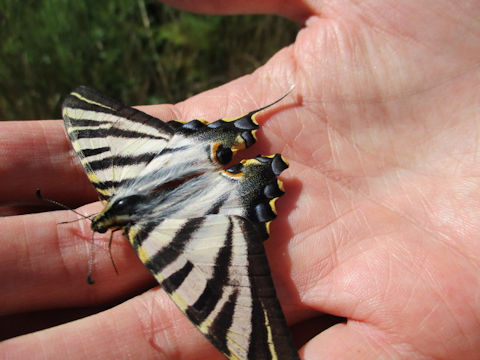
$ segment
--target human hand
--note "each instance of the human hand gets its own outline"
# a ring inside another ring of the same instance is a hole
[[[155,106],[142,109],[163,119],[218,118],[239,115],[273,100],[295,83],[295,93],[258,118],[263,126],[255,149],[246,151],[246,156],[280,152],[290,161],[290,168],[281,175],[287,192],[278,203],[279,218],[273,222],[271,237],[266,246],[279,298],[291,325],[324,313],[347,318],[347,322],[337,324],[320,333],[304,345],[300,352],[304,359],[399,358],[476,358],[480,340],[479,244],[480,208],[476,133],[480,103],[478,70],[479,2],[418,1],[381,1],[310,3],[291,2],[279,11],[280,1],[262,1],[263,10],[307,20],[295,43],[277,53],[267,64],[252,74],[173,106]],[[59,226],[59,222],[78,218],[69,212],[57,211],[2,218],[0,271],[3,275],[1,307],[3,314],[103,304],[139,291],[153,283],[149,275],[121,235],[114,236],[113,255],[121,274],[116,277],[106,251],[96,251],[96,286],[87,286],[84,279],[91,231],[84,220]],[[52,358],[66,354],[71,358],[99,357],[166,358],[222,358],[166,296],[162,290],[155,288],[104,312],[56,327],[0,343],[0,353],[15,358],[33,356]],[[63,132],[62,122],[0,123],[1,176],[8,180],[0,190],[4,203],[31,200],[38,186],[46,196],[72,205],[87,204],[79,210],[88,215],[99,210],[99,204],[90,204],[96,197]],[[218,3],[204,2],[188,5],[190,10],[227,13],[252,11],[259,2]],[[13,213],[32,209],[9,207]],[[96,236],[106,244],[109,234]]]

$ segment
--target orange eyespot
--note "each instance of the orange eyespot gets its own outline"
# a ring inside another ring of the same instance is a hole
[[[227,176],[231,178],[239,179],[240,178],[244,176],[244,173],[242,172],[234,173],[224,170],[222,173],[222,175]]]
[[[231,161],[233,157],[233,153],[231,149],[225,146],[221,143],[217,142],[212,145],[211,152],[211,157],[212,161],[221,164],[221,165],[225,165]]]

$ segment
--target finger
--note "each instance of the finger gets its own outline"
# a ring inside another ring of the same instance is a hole
[[[155,283],[146,269],[136,256],[128,243],[118,231],[115,235],[112,247],[112,255],[120,273],[115,273],[108,252],[109,235],[95,234],[94,272],[93,277],[96,282],[93,286],[86,283],[86,278],[92,235],[88,221],[83,220],[64,224],[58,223],[78,219],[78,216],[67,211],[55,212],[0,218],[0,226],[3,230],[0,236],[0,271],[2,275],[0,305],[0,314],[7,314],[59,307],[69,307],[90,306],[113,300],[142,288],[147,288]],[[78,210],[86,214],[98,211],[99,206],[88,206]]]
[[[0,357],[4,358],[7,353],[10,359],[19,359],[28,358],[40,353],[44,359],[54,359],[63,358],[76,359],[95,358],[100,359],[123,358],[144,359],[153,358],[176,359],[220,359],[224,358],[199,332],[176,307],[164,292],[158,289],[147,292],[116,307],[95,315],[43,331],[8,340],[0,343]]]
[[[78,161],[77,161],[65,134],[62,121],[24,121],[20,122],[0,122],[0,152],[2,156],[0,162],[0,178],[5,179],[0,189],[1,205],[22,204],[33,204],[37,207],[43,205],[35,196],[35,189],[40,188],[44,195],[71,206],[82,203],[82,201],[96,199],[95,193]]]
[[[223,14],[227,15],[242,14],[276,14],[284,16],[297,21],[302,21],[312,14],[313,9],[309,6],[307,2],[277,0],[255,1],[257,0],[235,1],[212,0],[199,2],[194,2],[186,0],[163,0],[163,2],[180,9],[202,13],[213,14]]]
[[[381,332],[372,328],[366,324],[353,322],[349,322],[345,324],[337,324],[321,333],[311,340],[301,349],[300,353],[305,360],[328,359],[368,359],[391,358],[411,358],[411,349],[404,348],[402,353],[401,346],[396,347],[390,346],[383,341]]]
[[[32,213],[36,213],[40,212],[45,211],[46,206],[49,206],[49,204],[38,204],[30,205],[12,205],[0,206],[0,217],[18,215]]]
[[[99,312],[107,310],[120,303],[121,299],[120,301],[99,306],[75,308],[67,308],[47,310],[7,315],[0,316],[0,342],[7,339],[31,333],[49,328],[99,313]]]

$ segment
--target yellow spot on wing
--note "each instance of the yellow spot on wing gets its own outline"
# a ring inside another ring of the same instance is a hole
[[[100,180],[97,175],[93,172],[87,172],[87,175],[90,181],[94,183],[99,183],[100,181]]]
[[[271,200],[270,199],[269,204],[274,214],[277,215],[276,204],[276,200],[277,202],[278,198],[275,198]]]
[[[78,141],[73,141],[71,142],[74,149],[77,153],[81,151],[82,149]]]
[[[143,249],[144,248],[140,246],[135,250],[137,250],[137,254],[140,259],[144,264],[148,262],[150,259],[150,257],[148,253]]]
[[[258,125],[258,120],[257,122],[256,118],[260,111],[261,111],[265,108],[260,108],[262,109],[257,110],[251,117],[252,122],[256,125]]]
[[[265,309],[263,309],[265,321],[265,326],[267,330],[267,341],[270,353],[271,353],[271,359],[273,360],[277,360],[278,358],[274,347],[273,340],[272,332],[271,327],[269,323],[268,316]]]
[[[255,165],[258,164],[262,164],[256,159],[244,159],[246,160],[242,160],[240,163],[245,166]]]
[[[271,221],[269,221],[265,223],[265,227],[266,227],[267,234],[270,234]]]
[[[96,189],[99,194],[100,192],[100,194],[105,196],[110,197],[114,190],[113,188],[108,188],[110,189]]]
[[[95,173],[90,171],[91,172],[87,172],[87,176],[89,179],[94,185],[97,184],[101,183],[101,181]],[[102,189],[95,187],[98,193],[105,196],[111,196],[114,191],[114,188]]]
[[[235,142],[234,144],[231,148],[232,151],[242,150],[246,148],[246,146],[245,142],[241,136],[239,135],[235,138]]]
[[[212,324],[212,320],[211,319],[207,317],[202,323],[198,325],[198,328],[204,333],[208,333],[210,328]]]
[[[141,229],[137,226],[134,226],[130,228],[128,234],[128,238],[129,242],[133,245],[134,244],[134,240],[139,232],[140,230]]]

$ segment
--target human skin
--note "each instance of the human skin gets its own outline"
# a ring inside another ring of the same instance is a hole
[[[262,11],[281,14],[305,23],[294,44],[281,50],[255,72],[175,105],[141,107],[145,112],[166,119],[235,117],[273,101],[295,83],[294,93],[258,117],[262,125],[255,148],[245,152],[248,156],[281,152],[291,167],[281,175],[287,192],[277,204],[278,216],[266,246],[279,298],[289,323],[302,333],[301,322],[327,313],[347,319],[325,329],[319,321],[316,334],[299,350],[302,359],[477,359],[480,346],[480,171],[479,154],[480,88],[480,1],[405,0],[323,1],[269,1],[262,2]],[[0,274],[0,311],[4,315],[61,308],[96,306],[122,298],[151,284],[153,280],[120,234],[115,234],[112,252],[120,273],[115,275],[106,249],[109,235],[95,234],[95,286],[85,285],[85,272],[91,236],[88,221],[58,224],[78,217],[67,211],[29,213],[33,208],[18,206],[6,208],[11,216],[0,218]],[[1,342],[0,357],[12,359],[99,358],[222,359],[222,355],[197,331],[158,286],[105,311],[68,323]],[[46,196],[73,205],[83,204],[78,211],[89,215],[102,208],[64,134],[62,121],[0,122],[0,198],[3,203],[34,203],[34,188],[41,188]],[[223,13],[255,12],[255,1],[170,1],[173,5],[193,11]]]

